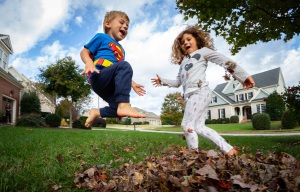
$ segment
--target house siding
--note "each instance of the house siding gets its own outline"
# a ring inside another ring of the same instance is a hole
[[[247,90],[243,90],[241,84],[236,81],[232,79],[227,83],[217,85],[213,92],[213,97],[216,96],[217,98],[217,102],[213,102],[209,105],[208,110],[210,109],[211,119],[219,119],[218,109],[225,108],[225,117],[229,118],[234,115],[239,115],[240,122],[249,120],[252,118],[252,114],[257,113],[257,105],[259,105],[261,110],[265,108],[265,100],[269,95],[275,91],[281,95],[285,90],[285,84],[283,75],[280,68],[276,68],[264,72],[252,75],[253,78],[256,84],[256,86]],[[252,92],[252,98],[249,98],[247,94]],[[233,84],[235,85],[233,88]]]

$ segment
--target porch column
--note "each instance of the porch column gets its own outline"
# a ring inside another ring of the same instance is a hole
[[[243,107],[241,106],[239,106],[240,111],[239,118],[239,122],[240,124],[243,120]]]

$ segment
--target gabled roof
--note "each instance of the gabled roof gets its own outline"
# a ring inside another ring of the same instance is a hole
[[[225,94],[223,92],[224,89],[228,83],[222,83],[224,84],[220,84],[216,86],[216,87],[213,91],[217,94],[219,95],[224,99],[231,104],[236,102],[234,101]]]
[[[147,115],[148,118],[159,118],[159,116],[152,112],[149,112],[139,108],[135,107],[132,108],[136,109],[139,113],[140,112]]]
[[[5,70],[0,67],[0,77],[4,78],[5,80],[13,84],[21,89],[23,88],[23,86],[10,72],[6,72]]]
[[[12,53],[13,55],[13,51],[9,35],[1,34],[0,35],[0,43],[1,43],[7,48],[11,55]]]
[[[255,82],[255,87],[259,88],[266,87],[279,84],[280,71],[280,67],[273,69],[267,71],[252,75],[252,77]]]
[[[273,69],[267,71],[252,75],[252,77],[254,80],[256,85],[254,86],[257,87],[259,89],[261,88],[279,84],[280,71],[281,71],[280,67]],[[213,91],[217,94],[219,95],[231,104],[234,103],[236,102],[233,100],[225,94],[223,92],[224,89],[228,83],[228,82],[217,85],[216,87]],[[242,90],[242,86],[239,86],[241,87],[241,88],[237,90]]]

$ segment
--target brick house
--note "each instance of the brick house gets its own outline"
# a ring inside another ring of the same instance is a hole
[[[10,103],[12,109],[11,116],[12,123],[15,123],[17,117],[19,116],[20,112],[20,107],[21,91],[23,88],[22,84],[8,71],[9,57],[9,55],[13,54],[13,50],[12,48],[10,39],[8,35],[6,35],[0,34],[0,113],[1,115],[5,115],[5,107],[6,103]],[[3,118],[1,118],[1,123],[3,123]]]

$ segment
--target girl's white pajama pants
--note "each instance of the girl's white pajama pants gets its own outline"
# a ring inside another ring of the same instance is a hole
[[[184,113],[184,116],[181,125],[185,134],[186,139],[189,150],[190,149],[198,150],[198,134],[209,140],[219,147],[223,152],[229,152],[233,147],[228,143],[214,130],[210,128],[205,126],[205,121],[207,113],[207,109],[211,101],[212,97],[212,93],[209,87],[207,86],[201,88],[201,90],[196,91],[190,95],[187,101]],[[192,130],[192,132],[188,132],[188,128]]]

